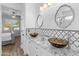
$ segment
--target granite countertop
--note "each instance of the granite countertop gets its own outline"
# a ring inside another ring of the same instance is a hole
[[[68,48],[57,48],[52,46],[48,41],[48,39],[49,37],[38,35],[37,37],[33,38],[29,36],[31,39],[33,41],[39,45],[50,53],[54,56],[54,55],[57,56],[55,55],[60,56],[79,56],[79,52],[72,50],[74,49]]]

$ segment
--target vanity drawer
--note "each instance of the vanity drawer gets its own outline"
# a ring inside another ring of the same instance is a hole
[[[28,55],[32,56],[36,56],[36,51],[35,44],[30,40],[29,39],[27,45]]]

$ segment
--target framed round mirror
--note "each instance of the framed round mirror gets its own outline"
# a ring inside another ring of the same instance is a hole
[[[38,15],[37,18],[36,22],[36,26],[39,28],[41,28],[43,24],[43,19],[42,15]]]
[[[72,8],[70,8],[72,7],[67,5],[64,5],[60,6],[55,15],[55,21],[58,27],[62,28],[66,28],[71,24],[74,19],[74,12]]]

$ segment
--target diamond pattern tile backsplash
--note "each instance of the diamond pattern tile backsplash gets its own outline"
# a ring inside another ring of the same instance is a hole
[[[28,28],[26,29],[28,33],[28,31],[31,32],[35,32],[35,31],[42,35],[48,36],[49,38],[53,37],[54,38],[61,38],[65,39],[69,41],[69,47],[77,51],[79,51],[79,31],[73,30],[65,30],[53,29],[42,29],[36,28],[38,29],[32,28]]]

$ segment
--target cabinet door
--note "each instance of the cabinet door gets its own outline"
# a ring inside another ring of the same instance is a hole
[[[51,55],[47,50],[43,48],[38,44],[34,42],[33,41],[36,52],[35,54],[37,55],[35,56],[51,56]]]
[[[34,43],[31,41],[29,41],[28,44],[28,54],[31,56],[36,56],[36,51]]]
[[[42,48],[39,46],[37,50],[37,52],[39,56],[51,56],[51,55],[47,50]]]
[[[28,54],[31,56],[51,56],[51,55],[47,50],[43,48],[38,44],[35,42],[31,40],[28,40],[27,49],[28,47]]]

